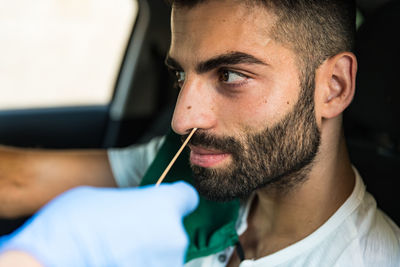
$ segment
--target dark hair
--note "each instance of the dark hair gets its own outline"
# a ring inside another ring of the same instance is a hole
[[[272,38],[294,50],[298,56],[299,64],[308,69],[303,71],[313,71],[326,59],[344,51],[353,51],[354,47],[355,31],[355,19],[356,9],[354,0],[242,0],[237,2],[242,3],[263,5],[269,8],[276,14],[278,18],[270,33]],[[202,3],[213,0],[167,0],[168,3],[177,8],[190,8]]]

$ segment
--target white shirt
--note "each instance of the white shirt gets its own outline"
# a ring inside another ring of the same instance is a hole
[[[145,173],[152,162],[165,139],[165,137],[160,137],[152,139],[148,144],[134,145],[124,148],[114,148],[108,150],[108,156],[112,171],[117,184],[120,187],[134,187],[139,186],[142,179]]]
[[[352,193],[342,206],[334,213],[332,217],[314,232],[305,238],[273,254],[254,260],[245,259],[239,267],[284,266],[295,267],[299,266],[316,267],[333,266],[342,267],[361,267],[365,266],[382,267],[400,267],[400,228],[377,207],[374,198],[365,190],[365,186],[356,169],[356,183]],[[148,167],[153,160],[164,139],[158,138],[145,145],[134,146],[123,149],[113,149],[109,151],[109,158],[117,184],[122,187],[137,186]],[[184,267],[225,267],[235,248],[231,247],[217,254],[195,259],[187,263]],[[251,197],[247,202],[242,204],[236,226],[239,236],[247,230],[247,217],[252,199]]]

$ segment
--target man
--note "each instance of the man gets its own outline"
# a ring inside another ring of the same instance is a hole
[[[238,245],[225,248],[217,253],[188,261],[188,266],[343,266],[400,266],[400,229],[377,208],[374,199],[366,192],[360,176],[350,163],[342,130],[342,112],[350,103],[354,94],[357,60],[352,52],[354,29],[354,2],[345,0],[313,1],[249,1],[173,1],[171,23],[172,31],[171,46],[165,62],[175,74],[180,91],[172,122],[172,129],[184,137],[194,128],[198,128],[189,144],[194,183],[200,194],[211,200],[224,201],[240,198],[243,203],[237,223]],[[110,151],[109,156],[116,183],[120,186],[140,185],[142,176],[154,157],[163,139],[132,151]],[[107,166],[106,155],[93,152],[90,157],[80,156],[90,163],[89,170],[97,171],[100,165]],[[107,167],[97,185],[112,185],[111,173]],[[73,164],[73,172],[78,178],[85,168],[81,165]],[[53,195],[72,185],[65,182],[53,191]],[[95,183],[84,175],[76,183]],[[40,183],[23,180],[21,184],[35,187]],[[127,167],[128,158],[134,165]],[[50,155],[43,152],[42,157]]]

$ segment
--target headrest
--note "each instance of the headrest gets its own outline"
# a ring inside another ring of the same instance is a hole
[[[400,26],[400,3],[397,1],[393,1],[365,19],[364,24],[358,29],[356,40],[356,53],[358,60],[358,70],[356,92],[353,102],[345,113],[345,120],[349,123],[353,123],[358,125],[352,125],[378,134],[383,133],[399,140],[400,138],[400,72],[400,46],[397,40]]]

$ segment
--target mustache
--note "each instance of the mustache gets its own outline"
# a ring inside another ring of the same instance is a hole
[[[233,137],[227,136],[219,137],[206,133],[207,132],[197,130],[193,135],[190,140],[188,144],[195,146],[200,146],[206,148],[219,150],[228,153],[233,154],[240,153],[244,148],[242,144],[237,140]],[[189,134],[181,136],[182,143],[187,138]]]

